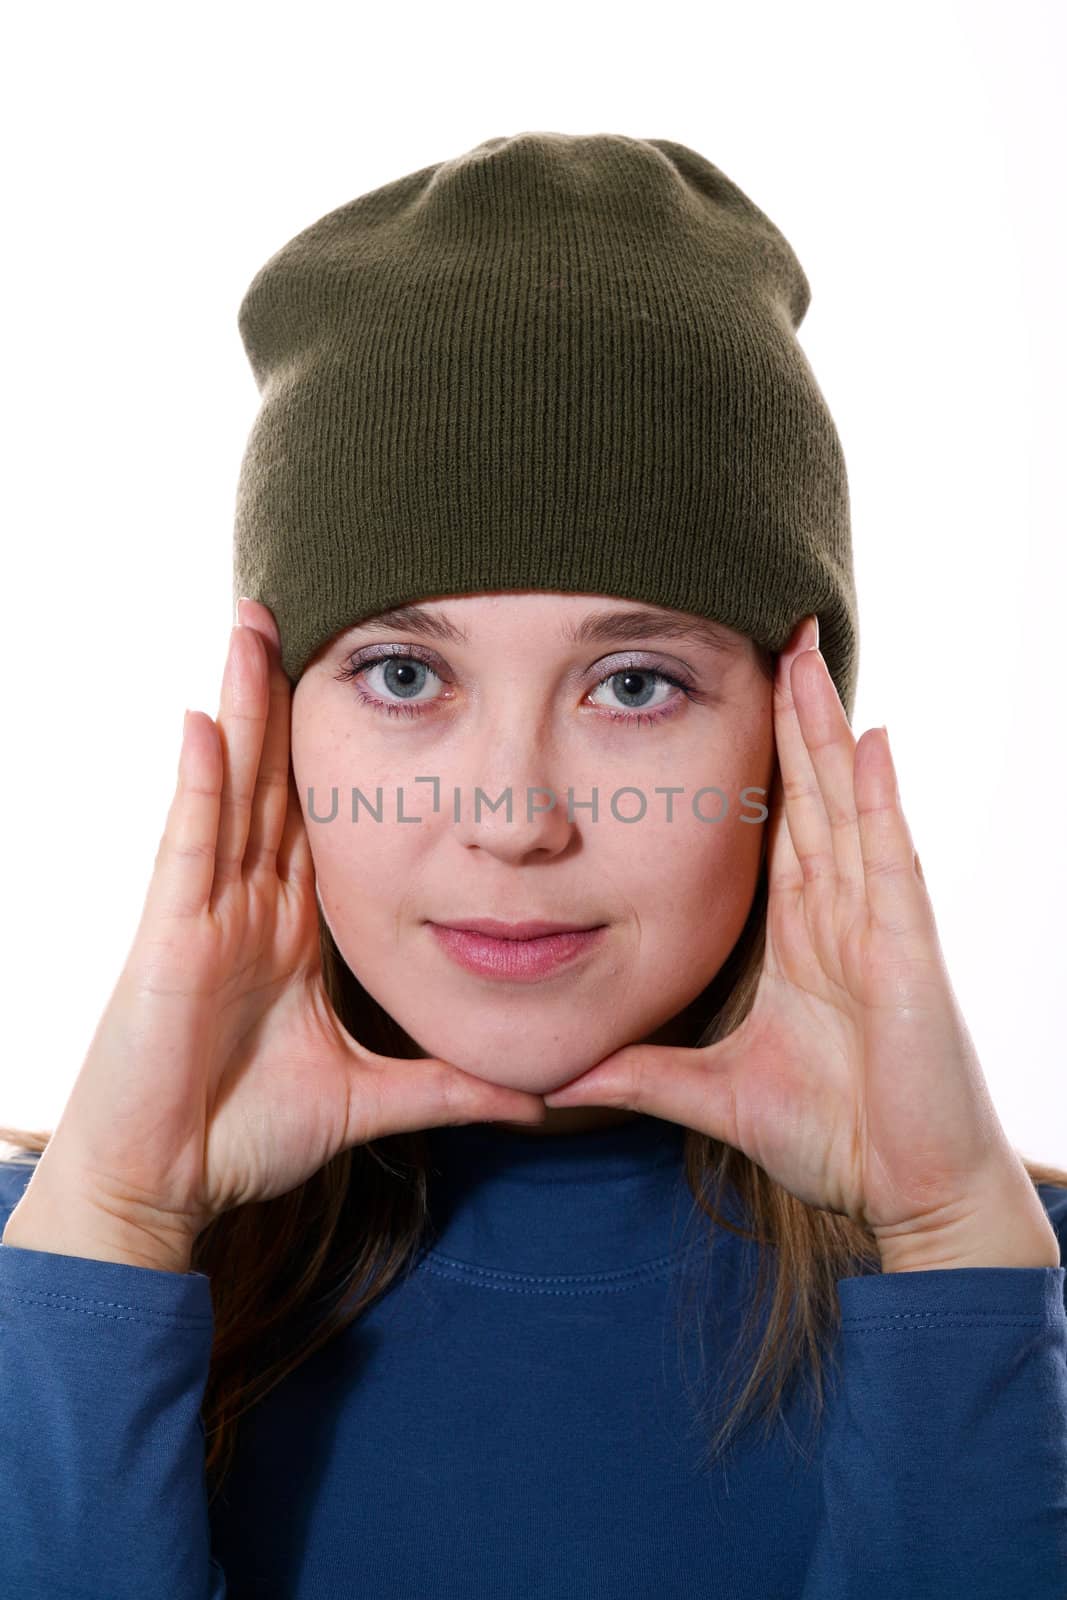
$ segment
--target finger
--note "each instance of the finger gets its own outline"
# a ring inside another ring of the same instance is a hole
[[[263,640],[255,630],[237,623],[232,629],[224,672],[217,723],[223,751],[223,779],[214,886],[216,893],[241,876],[268,712],[268,668]]]
[[[793,669],[799,652],[781,656],[773,697],[776,744],[787,825],[805,885],[820,879],[836,882],[837,867],[829,821],[819,785],[797,714],[793,681]],[[797,689],[803,693],[809,689],[798,678]]]
[[[885,729],[868,730],[860,740],[857,756],[856,797],[868,905],[872,925],[885,933],[900,935],[929,933],[931,907],[909,827],[902,811],[896,774]]]
[[[767,852],[767,871],[768,897],[781,892],[793,893],[803,890],[804,879],[786,821],[780,764],[776,762],[769,805]]]
[[[358,1066],[345,1145],[359,1144],[390,1133],[411,1132],[432,1127],[486,1121],[508,1120],[535,1123],[544,1122],[544,1103],[540,1096],[486,1082],[439,1058],[399,1060],[368,1053]]]
[[[626,1046],[570,1083],[542,1097],[546,1106],[606,1106],[634,1110],[685,1126],[737,1147],[736,1112],[730,1053],[724,1040],[704,1050],[654,1046]]]
[[[188,711],[186,716],[179,756],[177,785],[168,813],[145,900],[145,917],[186,917],[199,914],[208,903],[214,878],[216,838],[219,820],[222,777],[222,759],[215,722],[200,711]]]
[[[858,895],[864,894],[864,874],[854,790],[854,761],[857,742],[821,652],[817,649],[802,653],[791,673],[790,694],[795,724],[799,729],[819,791],[829,831],[838,881]]]
[[[268,663],[269,699],[266,725],[256,782],[244,859],[245,868],[252,871],[261,866],[273,873],[277,866],[277,859],[290,801],[289,780],[289,750],[291,695],[289,680],[282,666],[276,623],[268,608],[246,599],[239,608],[243,624],[255,629],[263,640]]]
[[[310,885],[314,883],[315,875],[311,849],[294,774],[290,762],[287,779],[287,812],[277,858],[277,873],[279,878],[294,884]]]

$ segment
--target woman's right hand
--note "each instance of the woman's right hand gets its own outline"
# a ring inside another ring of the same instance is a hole
[[[488,1083],[438,1058],[396,1059],[369,1051],[347,1032],[328,999],[321,968],[314,866],[290,761],[291,685],[281,666],[278,629],[268,607],[245,600],[230,639],[217,720],[197,711],[187,714],[176,786],[133,944],[55,1131],[28,1187],[53,1184],[145,1244],[144,1259],[184,1261],[207,1223],[233,1207],[289,1193],[343,1150],[385,1135],[449,1124],[504,1120],[541,1123],[547,1111],[540,1096]]]

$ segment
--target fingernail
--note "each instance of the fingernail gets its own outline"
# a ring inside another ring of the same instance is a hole
[[[804,621],[799,631],[793,653],[793,658],[798,655],[817,647],[819,637],[817,617],[811,614]]]
[[[236,615],[236,622],[243,625],[244,620],[242,614],[242,608],[248,601],[251,597],[242,596],[237,600]]]

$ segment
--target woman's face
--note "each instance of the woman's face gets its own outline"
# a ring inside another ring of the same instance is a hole
[[[615,597],[533,590],[428,599],[404,619],[362,623],[324,644],[300,677],[292,700],[292,760],[314,861],[320,904],[340,951],[359,981],[426,1055],[444,1058],[481,1079],[546,1094],[629,1042],[673,1042],[685,1011],[715,976],[742,931],[756,887],[774,764],[772,690],[750,639],[716,624],[720,643],[672,636],[671,625],[696,621],[690,615]],[[534,976],[493,976],[470,970],[451,954],[433,924],[489,917],[512,924],[534,918],[603,928],[566,960]]]

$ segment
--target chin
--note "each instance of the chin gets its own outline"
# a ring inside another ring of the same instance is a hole
[[[534,1095],[546,1095],[590,1070],[619,1046],[572,1055],[565,1061],[558,1060],[558,1053],[548,1048],[524,1070],[524,1064],[510,1059],[505,1067],[498,1071],[480,1055],[477,1059],[457,1054],[450,1056],[437,1050],[427,1051],[449,1061],[474,1077],[493,1084]],[[544,1054],[552,1054],[555,1063],[549,1072],[544,1065]]]
[[[641,1039],[640,1027],[620,1039],[618,1035],[585,1041],[569,1036],[565,1021],[543,1029],[543,1041],[536,1029],[527,1030],[518,1019],[509,1027],[478,1028],[478,1022],[486,1022],[472,1007],[470,1027],[464,1026],[464,1012],[452,1011],[447,1029],[419,1026],[419,1019],[410,1016],[405,1023],[403,1010],[390,1012],[423,1054],[445,1060],[471,1076],[495,1085],[539,1096],[550,1093],[596,1066],[599,1062],[623,1047],[629,1038]]]

